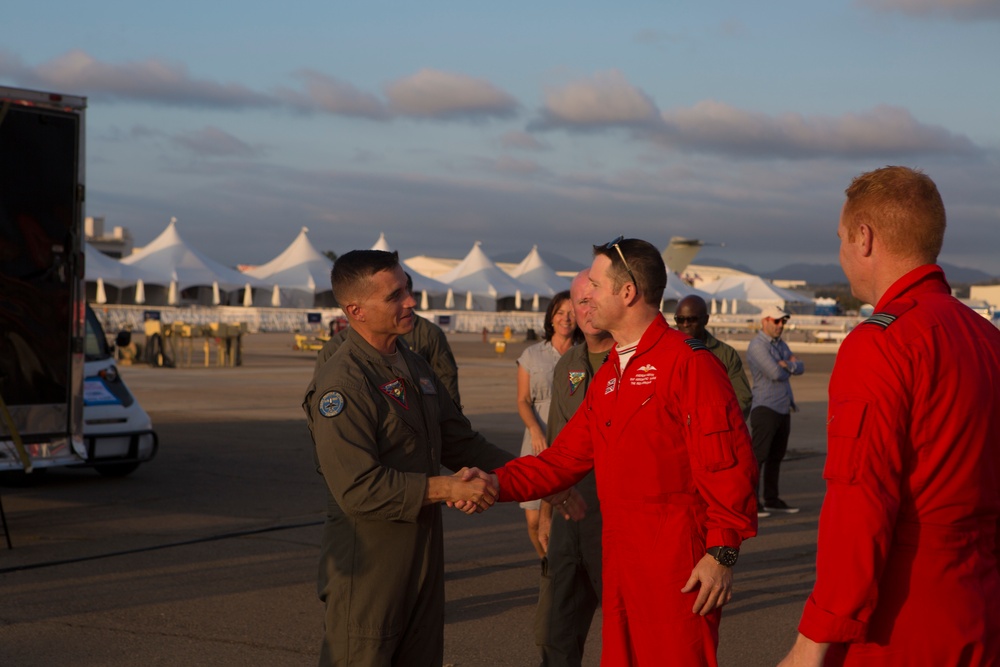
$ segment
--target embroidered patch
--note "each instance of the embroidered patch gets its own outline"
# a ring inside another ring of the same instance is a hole
[[[701,341],[697,339],[693,338],[689,338],[684,341],[692,350],[696,351],[703,350],[708,351],[707,346]]]
[[[897,319],[897,316],[887,313],[882,312],[874,314],[861,323],[864,324],[873,324],[885,329]]]
[[[578,388],[582,385],[586,378],[586,371],[568,371],[568,377],[570,388],[570,395],[573,395]]]
[[[390,382],[384,384],[380,386],[380,390],[395,401],[405,409],[408,410],[408,406],[405,388],[402,378],[398,378]]]
[[[344,397],[338,391],[331,391],[324,394],[320,399],[318,408],[320,415],[327,418],[331,418],[341,413],[345,405]]]
[[[636,369],[636,375],[629,377],[629,386],[645,386],[652,385],[656,379],[656,367],[651,364],[646,364]]]
[[[617,378],[612,377],[608,382],[605,389],[605,395],[609,394],[615,391],[616,382]]]
[[[419,382],[421,389],[422,393],[425,394],[432,395],[437,394],[436,388],[433,382],[430,378],[424,377],[420,377]]]

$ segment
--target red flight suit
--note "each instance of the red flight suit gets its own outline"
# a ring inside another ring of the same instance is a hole
[[[594,468],[603,517],[603,666],[715,665],[720,609],[703,617],[691,612],[697,593],[679,593],[708,546],[737,546],[757,533],[756,490],[758,470],[743,417],[725,368],[704,344],[670,328],[659,315],[647,329],[623,372],[615,349],[591,382],[584,402],[550,447],[538,455],[519,458],[498,469],[501,501],[528,499],[547,495],[572,485]]]
[[[997,530],[1000,519],[1000,330],[953,297],[940,267],[927,264],[899,278],[881,298],[874,316],[854,329],[840,349],[829,386],[827,490],[820,519],[816,585],[805,607],[798,630],[813,641],[848,643],[833,650],[827,664],[900,666],[1000,665],[1000,581]]]

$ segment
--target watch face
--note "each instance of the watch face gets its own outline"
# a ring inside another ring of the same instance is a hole
[[[715,551],[714,556],[718,563],[726,567],[733,567],[737,562],[739,554],[739,550],[735,548],[722,546],[724,547],[717,547],[712,551]]]

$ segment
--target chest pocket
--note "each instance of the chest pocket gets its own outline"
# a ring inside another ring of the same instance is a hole
[[[849,399],[830,404],[827,427],[828,451],[824,474],[826,480],[850,484],[855,481],[863,463],[864,452],[860,438],[868,406],[867,402],[854,399]]]

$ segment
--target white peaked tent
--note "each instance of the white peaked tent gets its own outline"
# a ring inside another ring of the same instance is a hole
[[[379,250],[389,252],[393,250],[386,240],[384,233],[380,233],[379,238],[371,248],[371,250]]]
[[[99,303],[142,303],[142,300],[137,301],[136,296],[142,297],[143,290],[139,290],[139,285],[148,282],[156,282],[157,276],[139,268],[127,265],[116,259],[103,254],[89,243],[85,243],[85,277],[88,301]],[[114,290],[109,297],[112,286]]]
[[[694,295],[699,296],[705,300],[706,304],[710,303],[712,296],[704,291],[695,288],[686,283],[678,274],[668,269],[667,272],[667,284],[664,290],[662,301],[662,309],[668,312],[674,312],[679,301],[689,296]]]
[[[149,284],[145,285],[146,299],[151,303],[173,305],[180,301],[181,292],[190,288],[198,288],[196,296],[186,297],[185,301],[209,304],[214,302],[214,296],[220,290],[234,293],[233,302],[245,303],[244,291],[253,288],[267,288],[270,292],[270,284],[226,266],[207,257],[188,246],[176,229],[176,219],[172,218],[166,229],[146,247],[121,261],[124,264],[142,269],[158,277],[155,284],[161,287],[157,290],[151,290]]]
[[[534,302],[540,306],[534,296],[550,298],[559,292],[570,289],[570,280],[559,275],[544,261],[535,245],[518,266],[511,270],[510,275],[530,287],[531,292],[515,295],[514,309],[530,308]]]
[[[246,271],[248,275],[275,286],[268,292],[261,290],[254,298],[258,305],[310,308],[314,306],[318,293],[331,292],[330,277],[333,262],[314,247],[307,237],[309,229],[303,226],[294,241],[279,255],[267,263]]]
[[[775,305],[792,313],[811,314],[815,311],[815,304],[810,298],[776,286],[757,276],[729,276],[701,286],[702,290],[710,295],[706,300],[712,299],[715,305],[713,312],[734,312],[755,314],[761,312],[764,307]]]
[[[455,306],[469,310],[494,311],[511,308],[518,291],[523,295],[533,294],[535,289],[502,271],[481,249],[481,242],[477,241],[464,259],[454,269],[436,277],[451,289]],[[503,308],[500,302],[509,299],[511,307]]]

